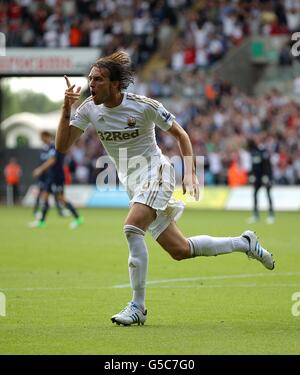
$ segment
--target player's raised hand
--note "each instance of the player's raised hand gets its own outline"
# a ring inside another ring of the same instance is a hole
[[[75,89],[75,84],[73,85],[71,85],[69,78],[65,75],[64,74],[65,81],[66,79],[67,88],[65,91],[65,104],[67,104],[70,106],[76,102],[79,99],[80,95],[81,88],[80,86],[76,88]]]

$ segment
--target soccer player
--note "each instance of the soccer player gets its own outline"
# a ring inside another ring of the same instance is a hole
[[[76,88],[65,75],[67,87],[61,117],[56,136],[56,148],[64,154],[80,136],[90,123],[95,127],[101,142],[117,167],[120,180],[127,190],[130,200],[130,208],[124,224],[124,232],[128,243],[129,251],[128,267],[133,294],[132,299],[122,311],[111,318],[112,322],[125,325],[142,324],[146,321],[145,291],[148,265],[148,252],[144,237],[145,231],[149,230],[156,241],[176,260],[181,260],[201,256],[212,256],[239,251],[258,260],[268,269],[272,270],[274,266],[272,255],[260,245],[254,232],[247,230],[241,236],[221,238],[199,235],[187,239],[177,227],[175,222],[183,211],[183,204],[174,200],[172,194],[174,187],[174,170],[157,145],[155,137],[155,125],[175,136],[185,161],[185,171],[183,181],[184,190],[199,200],[199,186],[192,161],[193,151],[188,135],[176,121],[174,116],[165,109],[161,103],[146,97],[132,94],[124,91],[134,79],[129,57],[126,52],[118,51],[109,56],[100,58],[92,67],[88,77],[91,96],[82,103],[71,118],[71,105],[79,99],[80,87]],[[127,160],[130,165],[141,163],[142,167],[137,171],[133,168],[125,169],[120,166],[124,164],[124,148],[127,154]],[[142,158],[151,161],[151,167],[143,165]],[[132,183],[136,176],[140,182]]]
[[[74,221],[70,223],[70,228],[74,229],[83,223],[83,218],[78,215],[77,211],[71,203],[65,199],[64,192],[64,172],[63,167],[64,159],[64,155],[55,149],[51,134],[44,130],[41,134],[41,138],[45,146],[41,156],[43,163],[33,171],[33,177],[37,178],[41,178],[40,185],[41,194],[40,199],[42,203],[42,214],[40,219],[32,223],[31,227],[43,228],[45,225],[46,216],[49,209],[49,195],[52,194],[56,196],[59,204],[63,206],[70,211],[74,218]]]
[[[269,206],[267,221],[268,224],[272,224],[275,222],[273,206],[271,194],[272,182],[273,175],[272,171],[272,167],[270,159],[270,154],[263,144],[253,137],[248,139],[247,142],[248,149],[250,153],[252,162],[252,169],[250,173],[250,181],[253,185],[253,215],[248,221],[248,223],[254,223],[259,221],[260,217],[259,213],[257,196],[258,192],[263,185],[266,190]]]
[[[45,180],[47,176],[47,171],[45,171],[45,172],[39,175],[38,178],[38,188],[39,190],[35,200],[34,208],[33,209],[33,213],[35,216],[38,221],[42,216],[42,212],[39,210],[42,209],[41,204],[41,197],[43,194],[44,187],[46,182]],[[47,160],[48,156],[49,145],[47,143],[43,143],[43,148],[39,156],[39,165],[43,164],[46,160]],[[60,216],[64,216],[64,214],[57,197],[57,193],[53,195],[55,203],[55,204],[57,211]],[[50,133],[45,131],[41,133],[41,139],[44,136],[48,137],[46,136],[52,137]]]

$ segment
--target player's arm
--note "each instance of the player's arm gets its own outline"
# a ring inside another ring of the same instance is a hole
[[[184,167],[183,190],[184,194],[187,190],[190,195],[194,196],[196,200],[199,200],[199,183],[196,174],[195,164],[194,162],[192,145],[189,137],[185,130],[174,120],[171,127],[168,131],[171,134],[176,138],[180,151],[184,161]]]
[[[67,84],[67,89],[65,92],[64,102],[58,128],[56,134],[55,145],[57,150],[62,153],[66,153],[74,143],[81,135],[83,131],[80,129],[71,125],[70,124],[71,108],[72,104],[79,100],[81,87],[76,88],[74,93],[75,85],[71,85],[71,84],[67,76],[64,76]]]
[[[54,156],[52,157],[51,157],[46,161],[38,167],[33,170],[32,175],[36,178],[40,176],[49,169],[56,163],[56,157]]]

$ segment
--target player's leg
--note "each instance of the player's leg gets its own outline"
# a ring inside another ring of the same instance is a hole
[[[56,209],[58,213],[59,216],[64,216],[63,214],[62,207],[59,200],[58,194],[55,192],[54,191],[53,195],[55,203]]]
[[[258,192],[261,186],[261,183],[257,181],[256,180],[253,186],[253,213],[251,217],[247,220],[247,223],[251,224],[256,223],[258,222],[260,218],[258,205],[258,201],[257,196],[258,198]]]
[[[42,223],[44,223],[46,219],[47,214],[49,209],[49,194],[50,194],[49,190],[47,191],[43,191],[41,195],[41,209],[42,215],[40,221]]]
[[[260,184],[256,183],[258,182],[256,181],[253,186],[253,212],[252,216],[248,219],[247,218],[247,223],[250,224],[257,223],[259,220],[259,215],[258,204],[257,195],[260,188]]]
[[[70,224],[70,228],[73,229],[77,228],[79,225],[83,224],[84,220],[83,219],[78,213],[78,212],[70,201],[67,201],[64,194],[64,184],[60,184],[55,186],[57,198],[61,206],[65,207],[68,211],[70,211],[74,219]]]
[[[172,223],[158,236],[157,241],[174,259],[181,260],[199,256],[214,256],[236,252],[242,252],[253,258],[259,260],[267,269],[274,269],[274,262],[271,254],[259,244],[256,234],[249,230],[242,233],[242,235],[237,237],[214,237],[205,235],[201,235],[188,238],[185,238],[174,222],[170,222]]]
[[[181,260],[198,256],[213,256],[230,253],[236,251],[242,252],[246,253],[249,249],[249,244],[246,238],[242,236],[234,237],[214,237],[205,235],[201,235],[188,238],[184,236],[177,226],[175,222],[171,222],[165,231],[163,231],[157,239],[157,241],[170,255],[170,256],[176,260]]]
[[[273,206],[272,198],[271,193],[271,184],[267,184],[266,187],[266,191],[268,199],[269,205],[269,211],[267,221],[268,224],[273,224],[275,222]]]
[[[146,321],[145,294],[146,282],[148,266],[148,252],[144,237],[146,229],[156,217],[156,211],[152,208],[143,204],[138,203],[134,203],[131,208],[125,221],[124,228],[124,232],[128,243],[129,253],[128,265],[130,281],[133,292],[132,300],[125,309],[112,317],[111,321],[120,324],[128,325],[135,324],[142,324]]]
[[[36,197],[34,206],[33,213],[35,215],[37,214],[40,207],[40,199],[42,192],[41,188],[40,188],[38,193]]]
[[[40,195],[41,213],[41,217],[28,225],[32,228],[42,228],[45,226],[45,222],[47,214],[49,209],[49,205],[48,200],[50,192],[47,190],[43,190]]]
[[[58,194],[57,192],[58,201],[59,199],[60,204],[70,211],[72,215],[75,219],[79,218],[79,215],[77,211],[71,202],[66,200],[63,192],[59,192]]]
[[[150,224],[155,220],[156,214],[155,210],[152,208],[143,204],[138,203],[134,203],[129,212],[124,224],[124,232],[128,243],[129,251],[129,256],[128,263],[130,280],[133,291],[133,296],[132,301],[143,308],[145,307],[145,289],[148,266],[148,252],[145,240],[144,238],[145,232]]]
[[[254,187],[254,209],[253,211],[254,217],[256,220],[257,222],[259,219],[259,215],[258,202],[257,195],[258,197],[258,192],[261,186],[260,184],[255,184]]]
[[[13,201],[14,205],[15,205],[19,203],[18,200],[18,186],[17,184],[13,184]]]

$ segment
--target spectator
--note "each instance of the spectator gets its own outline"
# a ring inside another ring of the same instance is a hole
[[[18,203],[19,203],[19,188],[22,171],[20,164],[18,163],[16,158],[12,158],[8,161],[10,162],[5,166],[4,170],[5,180],[7,188],[7,205],[14,205]]]
[[[247,180],[248,180],[247,176],[247,172],[240,167],[239,163],[239,159],[237,154],[233,154],[232,160],[228,169],[228,184],[230,187],[234,187],[243,185],[247,184]]]

